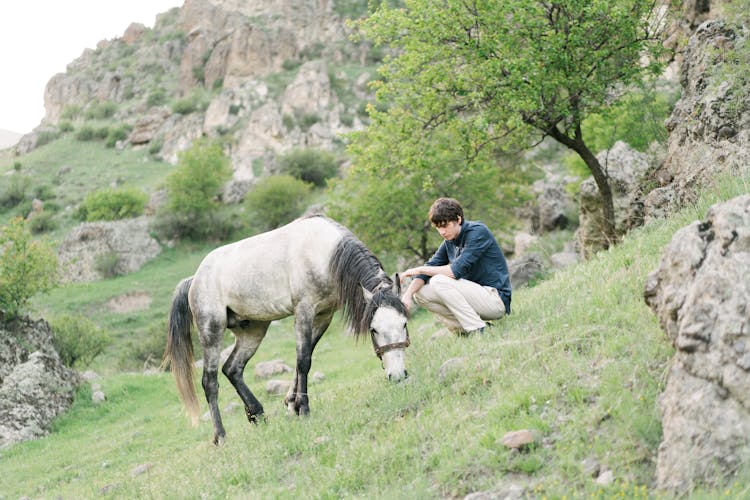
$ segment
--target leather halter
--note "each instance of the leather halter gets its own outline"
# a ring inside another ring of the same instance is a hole
[[[375,343],[374,330],[371,331],[371,338],[373,345],[375,353],[380,360],[385,353],[395,349],[402,349],[410,346],[410,340],[408,330],[406,328],[406,337],[405,341],[392,343],[379,346]]]

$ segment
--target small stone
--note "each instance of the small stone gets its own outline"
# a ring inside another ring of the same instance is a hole
[[[523,429],[524,430],[513,431],[506,433],[501,440],[502,444],[508,448],[515,449],[519,449],[534,442],[535,440],[533,432],[529,430]]]
[[[131,471],[131,476],[134,477],[141,475],[147,472],[152,468],[152,464],[150,463],[145,463],[137,466]]]
[[[105,401],[107,399],[106,398],[105,394],[101,391],[96,391],[92,393],[92,402],[95,404],[99,404]]]
[[[595,482],[602,486],[608,486],[614,482],[614,473],[610,470],[605,470],[596,478]]]

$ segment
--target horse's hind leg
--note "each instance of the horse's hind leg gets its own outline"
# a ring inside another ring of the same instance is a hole
[[[204,362],[202,384],[209,408],[214,428],[214,444],[219,445],[224,442],[225,433],[218,405],[218,395],[219,389],[218,376],[221,348],[221,342],[225,328],[225,320],[209,317],[197,321],[201,344],[204,351]]]
[[[242,327],[231,328],[237,340],[234,349],[222,368],[223,373],[231,382],[244,404],[247,417],[251,423],[257,423],[258,418],[262,416],[264,412],[262,405],[246,385],[243,378],[243,371],[248,361],[255,353],[266,333],[269,326],[269,322],[243,322]]]

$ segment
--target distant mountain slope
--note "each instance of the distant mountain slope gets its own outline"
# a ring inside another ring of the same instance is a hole
[[[69,131],[106,128],[120,132],[120,147],[143,147],[164,160],[175,163],[179,154],[198,136],[222,137],[232,161],[235,186],[228,191],[242,195],[252,181],[276,171],[278,156],[299,148],[313,148],[333,151],[341,149],[341,135],[363,127],[368,119],[364,103],[371,97],[367,83],[373,78],[378,58],[372,55],[368,44],[351,42],[345,20],[366,13],[366,3],[358,2],[346,9],[331,0],[276,0],[249,4],[232,0],[193,0],[158,16],[153,30],[136,23],[129,25],[121,38],[100,41],[95,50],[89,49],[48,82],[44,95],[46,113],[41,126],[21,140],[16,149],[21,155]]]
[[[6,130],[0,129],[0,149],[4,149],[15,145],[19,140],[22,136],[22,134]]]

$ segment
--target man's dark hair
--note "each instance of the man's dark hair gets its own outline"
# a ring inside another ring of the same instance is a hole
[[[460,218],[463,223],[464,217],[463,210],[458,201],[452,198],[438,198],[431,207],[429,211],[429,218],[432,224],[438,227],[443,226],[449,222],[454,221],[458,221],[460,216]]]

